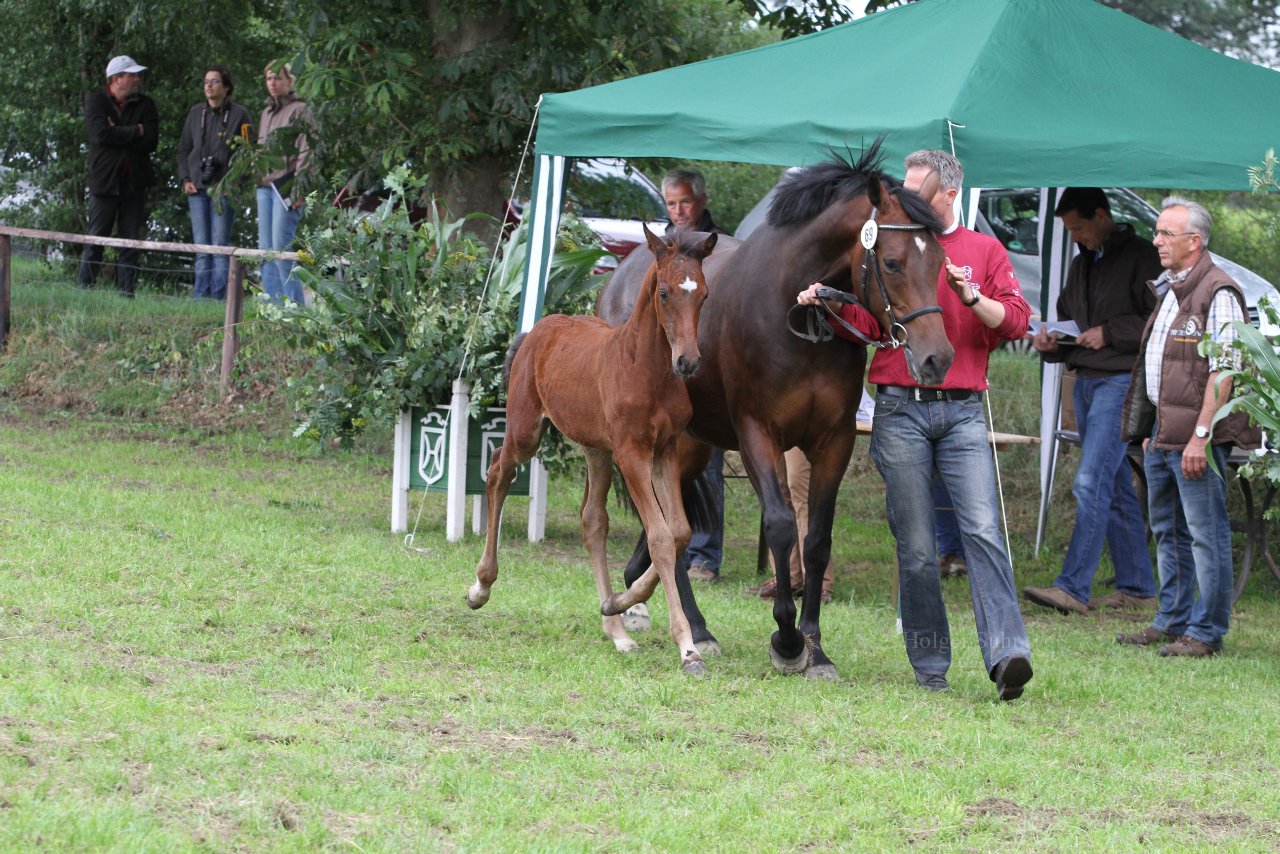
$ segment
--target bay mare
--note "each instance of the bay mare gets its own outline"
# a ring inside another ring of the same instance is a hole
[[[942,226],[926,202],[930,187],[917,196],[882,171],[878,141],[857,160],[836,158],[789,174],[781,183],[766,220],[746,241],[723,246],[703,267],[711,290],[698,327],[703,367],[687,384],[693,409],[687,432],[699,442],[739,451],[762,506],[764,534],[774,560],[777,588],[772,610],[778,627],[770,642],[770,657],[777,670],[820,678],[836,678],[836,669],[821,647],[820,616],[822,575],[829,559],[837,491],[853,450],[856,412],[867,362],[866,348],[839,338],[816,344],[788,331],[788,314],[799,292],[815,281],[857,294],[904,349],[911,372],[920,385],[940,385],[953,357],[937,304],[937,284],[944,257],[936,236]],[[789,575],[789,554],[798,542],[795,518],[786,495],[782,453],[793,446],[802,449],[812,465],[809,499],[809,525],[802,552],[806,575],[798,626]],[[651,256],[640,248],[622,262],[598,300],[597,314],[615,324],[623,321]],[[880,227],[869,253],[859,238],[865,222],[873,217]],[[883,227],[921,225],[912,231]]]
[[[706,674],[704,663],[692,639],[674,584],[674,561],[687,544],[691,531],[682,506],[675,446],[692,413],[685,381],[699,370],[698,327],[700,312],[708,293],[701,263],[716,244],[717,236],[679,230],[664,240],[645,230],[650,257],[629,321],[615,329],[597,317],[549,315],[512,343],[507,360],[507,425],[500,451],[487,473],[488,516],[485,547],[466,601],[474,609],[485,605],[497,575],[497,543],[503,504],[518,467],[535,455],[548,422],[583,447],[588,463],[588,485],[581,512],[583,536],[596,578],[605,632],[621,652],[637,649],[618,616],[625,610],[648,599],[661,579],[672,616],[669,629],[680,651],[682,669],[693,676]],[[615,595],[610,587],[606,551],[608,527],[607,503],[615,460],[645,529],[654,565],[627,590]]]

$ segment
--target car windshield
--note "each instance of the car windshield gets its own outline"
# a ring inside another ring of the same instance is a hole
[[[579,217],[650,221],[666,220],[667,214],[661,196],[646,178],[623,161],[602,158],[576,160],[566,179],[565,196],[570,207]]]
[[[983,190],[980,196],[979,206],[994,235],[1011,254],[1038,255],[1038,233],[1040,194],[1038,189],[1021,188],[1006,190]]]
[[[1039,221],[1040,190],[1036,188],[1015,188],[1011,189],[988,189],[981,192],[979,204],[980,210],[992,233],[1011,254],[1037,256],[1039,252],[1037,241]],[[1136,233],[1148,240],[1152,239],[1157,213],[1140,197],[1125,189],[1107,187],[1106,192],[1115,222],[1130,224]]]

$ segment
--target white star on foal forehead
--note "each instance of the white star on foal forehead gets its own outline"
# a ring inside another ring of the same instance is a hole
[[[915,236],[914,241],[922,255],[926,250],[926,244],[923,238],[919,236]]]
[[[697,282],[687,277],[683,283],[679,287],[683,290],[691,292],[697,290]]]

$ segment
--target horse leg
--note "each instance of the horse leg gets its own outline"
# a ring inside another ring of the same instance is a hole
[[[688,576],[689,561],[687,548],[679,552],[675,570],[675,578],[683,610],[690,626],[695,645],[703,656],[719,654],[721,650],[718,641],[710,631],[696,601],[695,593]],[[707,505],[716,503],[716,498],[708,493],[709,487],[703,479],[705,464],[700,468],[696,468],[692,479],[682,478],[681,499],[686,518],[691,521],[691,528],[697,529],[697,520],[708,518],[710,510]],[[651,564],[646,535],[642,532],[624,573],[624,582],[629,589]],[[624,622],[629,631],[649,630],[651,626],[646,605],[640,602],[624,612]],[[689,470],[682,450],[681,467],[683,472]]]
[[[612,457],[608,451],[585,447],[588,466],[588,480],[581,511],[581,522],[584,542],[591,564],[601,603],[607,602],[612,595],[611,583],[608,574],[606,545],[609,525],[607,509],[607,500],[613,476]],[[613,642],[617,651],[625,653],[636,651],[639,647],[626,631],[621,617],[615,614],[602,616],[603,631]]]
[[[665,456],[656,461],[654,483],[656,496],[667,518],[675,540],[676,558],[674,568],[674,580],[682,611],[690,626],[691,635],[695,646],[703,656],[720,654],[719,643],[707,629],[705,620],[698,607],[688,575],[689,562],[686,549],[691,536],[691,526],[689,522],[689,502],[694,499],[695,488],[683,489],[679,475],[679,461],[671,456]]]
[[[473,609],[482,608],[487,602],[498,573],[497,550],[503,506],[518,466],[532,458],[540,444],[545,425],[540,413],[528,401],[509,395],[507,427],[498,457],[491,465],[486,477],[486,491],[489,507],[486,528],[486,544],[476,570],[476,580],[467,595],[468,606]]]
[[[648,549],[647,537],[642,529],[636,546],[623,574],[624,587],[631,588],[635,583],[651,565],[651,561]],[[642,602],[629,607],[622,615],[624,624],[628,631],[648,631],[653,627],[646,604]]]
[[[689,534],[688,526],[680,509],[674,536],[658,494],[675,498],[678,509],[678,481],[674,487],[665,484],[655,490],[654,476],[655,467],[663,477],[674,477],[674,470],[660,464],[654,465],[651,451],[622,446],[614,452],[633,501],[644,525],[654,563],[636,585],[642,585],[655,569],[663,586],[669,613],[669,624],[671,635],[679,650],[682,670],[688,675],[703,676],[708,670],[693,642],[688,622],[684,615],[675,586],[674,571],[676,552],[676,535],[682,536],[686,544]]]
[[[778,459],[781,452],[769,434],[754,420],[744,419],[738,423],[741,455],[749,476],[762,504],[765,537],[774,560],[776,588],[772,612],[779,630],[771,636],[770,657],[775,669],[785,674],[801,673],[808,667],[810,660],[808,641],[795,625],[796,609],[791,593],[789,562],[791,550],[796,546],[797,534],[794,514],[783,493],[777,474]]]
[[[799,626],[801,632],[811,643],[811,662],[804,674],[810,679],[838,679],[838,674],[834,665],[822,649],[820,623],[821,596],[825,570],[830,560],[832,532],[838,490],[852,450],[855,433],[842,426],[840,432],[829,435],[829,442],[805,454],[811,463],[807,525],[801,555],[805,569],[804,591]]]

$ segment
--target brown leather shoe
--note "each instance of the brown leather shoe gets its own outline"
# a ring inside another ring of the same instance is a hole
[[[1191,636],[1183,635],[1173,643],[1160,647],[1158,651],[1159,655],[1167,657],[1177,656],[1192,657],[1208,657],[1216,655],[1221,652],[1220,648],[1213,647]]]
[[[763,599],[773,599],[776,594],[776,578],[769,578],[758,588],[754,591]]]
[[[1077,600],[1065,591],[1056,587],[1040,587],[1028,586],[1023,589],[1023,595],[1030,601],[1041,606],[1054,609],[1064,614],[1076,613],[1081,614],[1087,614],[1089,610],[1087,606]]]
[[[939,572],[940,576],[944,578],[951,577],[961,577],[967,575],[967,565],[963,556],[958,554],[949,554],[941,556],[938,560]]]
[[[1117,643],[1128,645],[1147,646],[1162,642],[1175,641],[1177,637],[1171,633],[1158,629],[1153,626],[1149,626],[1133,634],[1121,633],[1117,634],[1116,639]]]
[[[719,581],[719,575],[717,570],[713,570],[705,564],[695,563],[688,568],[688,577],[692,580],[714,583]]]
[[[1118,590],[1092,601],[1089,606],[1094,609],[1113,609],[1154,611],[1158,602],[1155,597],[1138,597],[1123,591]]]

